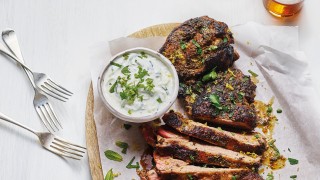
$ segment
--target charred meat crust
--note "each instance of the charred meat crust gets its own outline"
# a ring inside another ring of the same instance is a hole
[[[169,111],[171,112],[166,113],[162,118],[165,123],[170,126],[174,128],[181,133],[207,142],[211,144],[226,148],[227,149],[235,151],[252,152],[256,152],[254,153],[261,154],[265,150],[266,146],[266,141],[260,133],[253,133],[246,135],[231,132],[216,128],[207,126],[201,123],[196,122],[185,118],[179,113],[173,111]]]
[[[251,180],[262,180],[261,176],[254,172],[249,169],[245,169],[215,168],[211,168],[201,167],[189,165],[185,162],[181,160],[175,159],[169,156],[162,156],[155,152],[154,155],[155,160],[157,169],[156,170],[161,178],[162,180],[171,179],[183,180],[187,179],[208,180],[216,179],[223,180],[225,179],[228,180],[232,179],[233,175],[237,179],[246,180],[250,179]]]
[[[256,168],[260,166],[261,159],[259,156],[253,157],[248,156],[240,153],[225,149],[215,146],[202,144],[190,141],[183,139],[169,138],[165,138],[158,136],[158,143],[156,146],[157,151],[162,155],[172,156],[175,158],[183,160],[190,163],[198,163],[214,165],[222,167],[243,168],[252,167]]]
[[[255,95],[256,85],[251,81],[250,77],[243,74],[240,70],[233,68],[229,68],[228,71],[217,73],[217,77],[212,81],[205,84],[200,81],[194,82],[188,82],[185,84],[180,84],[179,94],[179,98],[183,98],[185,103],[187,113],[195,119],[200,120],[209,121],[218,124],[226,125],[247,130],[253,130],[257,124],[257,118],[254,105],[253,104]],[[212,95],[216,96],[221,106],[218,108],[211,102],[210,97]]]
[[[225,70],[229,67],[239,58],[238,54],[230,44],[234,44],[234,39],[231,32],[226,24],[205,16],[200,17],[188,20],[177,27],[169,34],[166,41],[159,51],[173,63],[177,70],[179,76],[181,80],[185,80],[198,77],[215,67],[219,70]]]

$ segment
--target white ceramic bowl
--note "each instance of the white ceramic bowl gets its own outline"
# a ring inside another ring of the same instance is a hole
[[[154,120],[162,116],[170,108],[177,98],[179,86],[179,81],[177,73],[175,68],[171,62],[165,57],[161,54],[153,50],[146,48],[140,47],[136,47],[138,48],[129,49],[119,53],[111,58],[110,62],[104,69],[99,77],[98,82],[98,88],[99,94],[102,100],[106,107],[113,115],[122,120],[123,120],[131,122],[138,123],[146,122]],[[160,109],[155,113],[151,115],[135,117],[129,116],[131,115],[124,114],[116,110],[108,101],[108,97],[105,96],[102,89],[104,81],[104,75],[109,67],[111,62],[126,53],[133,53],[140,52],[142,51],[146,52],[145,53],[150,55],[163,62],[168,68],[170,72],[173,76],[173,85],[174,85],[172,94],[169,98],[169,103],[165,106]]]

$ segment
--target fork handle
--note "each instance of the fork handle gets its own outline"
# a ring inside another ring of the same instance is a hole
[[[29,71],[32,72],[32,71],[28,66],[21,62],[20,62],[18,58],[9,51],[1,44],[0,45],[0,52],[1,52],[6,55],[10,57],[23,67]]]
[[[36,132],[30,128],[19,123],[15,121],[9,117],[0,112],[0,119],[1,119],[8,122],[18,126],[29,131],[30,132],[31,132],[36,135],[39,136],[37,132]]]
[[[14,30],[10,29],[9,29],[2,31],[2,38],[6,45],[9,49],[16,57],[19,61],[19,62],[24,63],[23,57],[21,52],[19,44],[18,39]],[[27,69],[23,67],[23,68],[27,75],[33,87],[36,88],[33,80],[32,75]]]

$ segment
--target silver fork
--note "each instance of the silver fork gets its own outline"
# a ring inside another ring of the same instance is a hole
[[[34,107],[39,117],[47,129],[51,132],[55,132],[55,131],[60,129],[59,127],[63,128],[62,127],[62,126],[50,103],[49,102],[48,98],[41,92],[37,89],[34,83],[32,75],[27,69],[23,68],[27,75],[34,89],[35,93],[34,99],[33,101]],[[23,58],[15,32],[12,30],[7,30],[2,32],[2,36],[4,41],[7,46],[15,56],[15,58],[16,56],[18,61],[23,63]]]
[[[69,142],[54,135],[50,133],[46,132],[37,132],[28,127],[25,126],[17,122],[5,115],[0,112],[0,119],[1,119],[16,125],[29,131],[38,136],[39,139],[42,146],[46,149],[58,155],[74,159],[79,160],[82,158],[85,153],[86,148],[83,147]]]
[[[25,69],[29,71],[33,78],[34,85],[45,93],[52,97],[64,102],[69,99],[68,97],[72,96],[73,93],[61,86],[52,81],[46,74],[33,72],[30,68],[21,61],[22,56],[19,57],[17,54],[21,55],[21,53],[13,53],[17,55],[15,56],[2,45],[0,43],[0,52],[1,52],[10,57],[20,64]],[[2,33],[2,35],[3,39],[7,45],[10,46],[7,44],[11,44],[14,46],[12,47],[17,47],[18,43],[17,39],[13,30],[7,30]],[[20,52],[20,47],[19,50]]]

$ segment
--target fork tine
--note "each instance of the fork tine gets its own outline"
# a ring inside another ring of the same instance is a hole
[[[54,85],[56,84],[51,83],[52,81],[47,80],[49,81],[43,83],[46,84],[48,86],[49,86],[57,91],[59,91],[59,92],[64,94],[68,96],[69,96],[73,95],[65,91],[58,86]]]
[[[40,119],[43,123],[48,131],[50,132],[53,130],[50,130],[49,126],[48,128],[48,123],[45,118],[42,112],[40,107],[38,106],[36,107],[35,108],[37,113],[40,118]],[[55,132],[54,129],[53,131]]]
[[[54,140],[58,141],[65,144],[73,146],[87,150],[85,149],[87,148],[71,143],[61,139],[59,139],[55,137]]]
[[[77,160],[81,160],[82,159],[69,155],[68,155],[62,152],[56,148],[54,147],[50,147],[52,148],[47,148],[48,150],[60,156],[62,156],[70,158]]]
[[[77,154],[77,153],[64,148],[63,146],[59,146],[51,144],[50,147],[54,148],[61,151],[62,152],[74,155],[79,157],[83,157],[83,155],[79,154]]]
[[[75,148],[73,148],[67,145],[60,143],[57,141],[53,141],[52,143],[64,149],[68,149],[72,151],[77,151],[75,152],[83,153],[84,155],[85,152]]]
[[[57,117],[57,116],[53,110],[53,109],[50,103],[48,101],[46,104],[49,108],[50,109],[53,116],[53,117],[62,129],[63,129],[63,128],[58,118]]]
[[[42,113],[44,118],[54,132],[55,132],[55,130],[51,124],[53,122],[50,122],[50,120],[47,116],[45,112],[44,108],[41,107],[43,106],[38,106]]]
[[[51,83],[65,91],[71,95],[74,94],[72,92],[57,84],[50,79],[48,77],[48,81],[52,82]]]
[[[67,101],[59,97],[54,94],[53,94],[49,91],[46,89],[42,88],[40,89],[48,95],[52,97],[61,101],[65,102]]]
[[[50,87],[43,85],[41,85],[41,87],[56,95],[67,100],[68,100],[68,97],[66,97],[62,94],[58,92],[57,92],[53,89]]]
[[[52,124],[54,124],[55,127],[59,130],[59,129],[54,118],[52,117],[51,112],[52,109],[48,108],[45,103],[44,105],[43,103],[43,106],[47,113],[50,120],[51,120]]]

